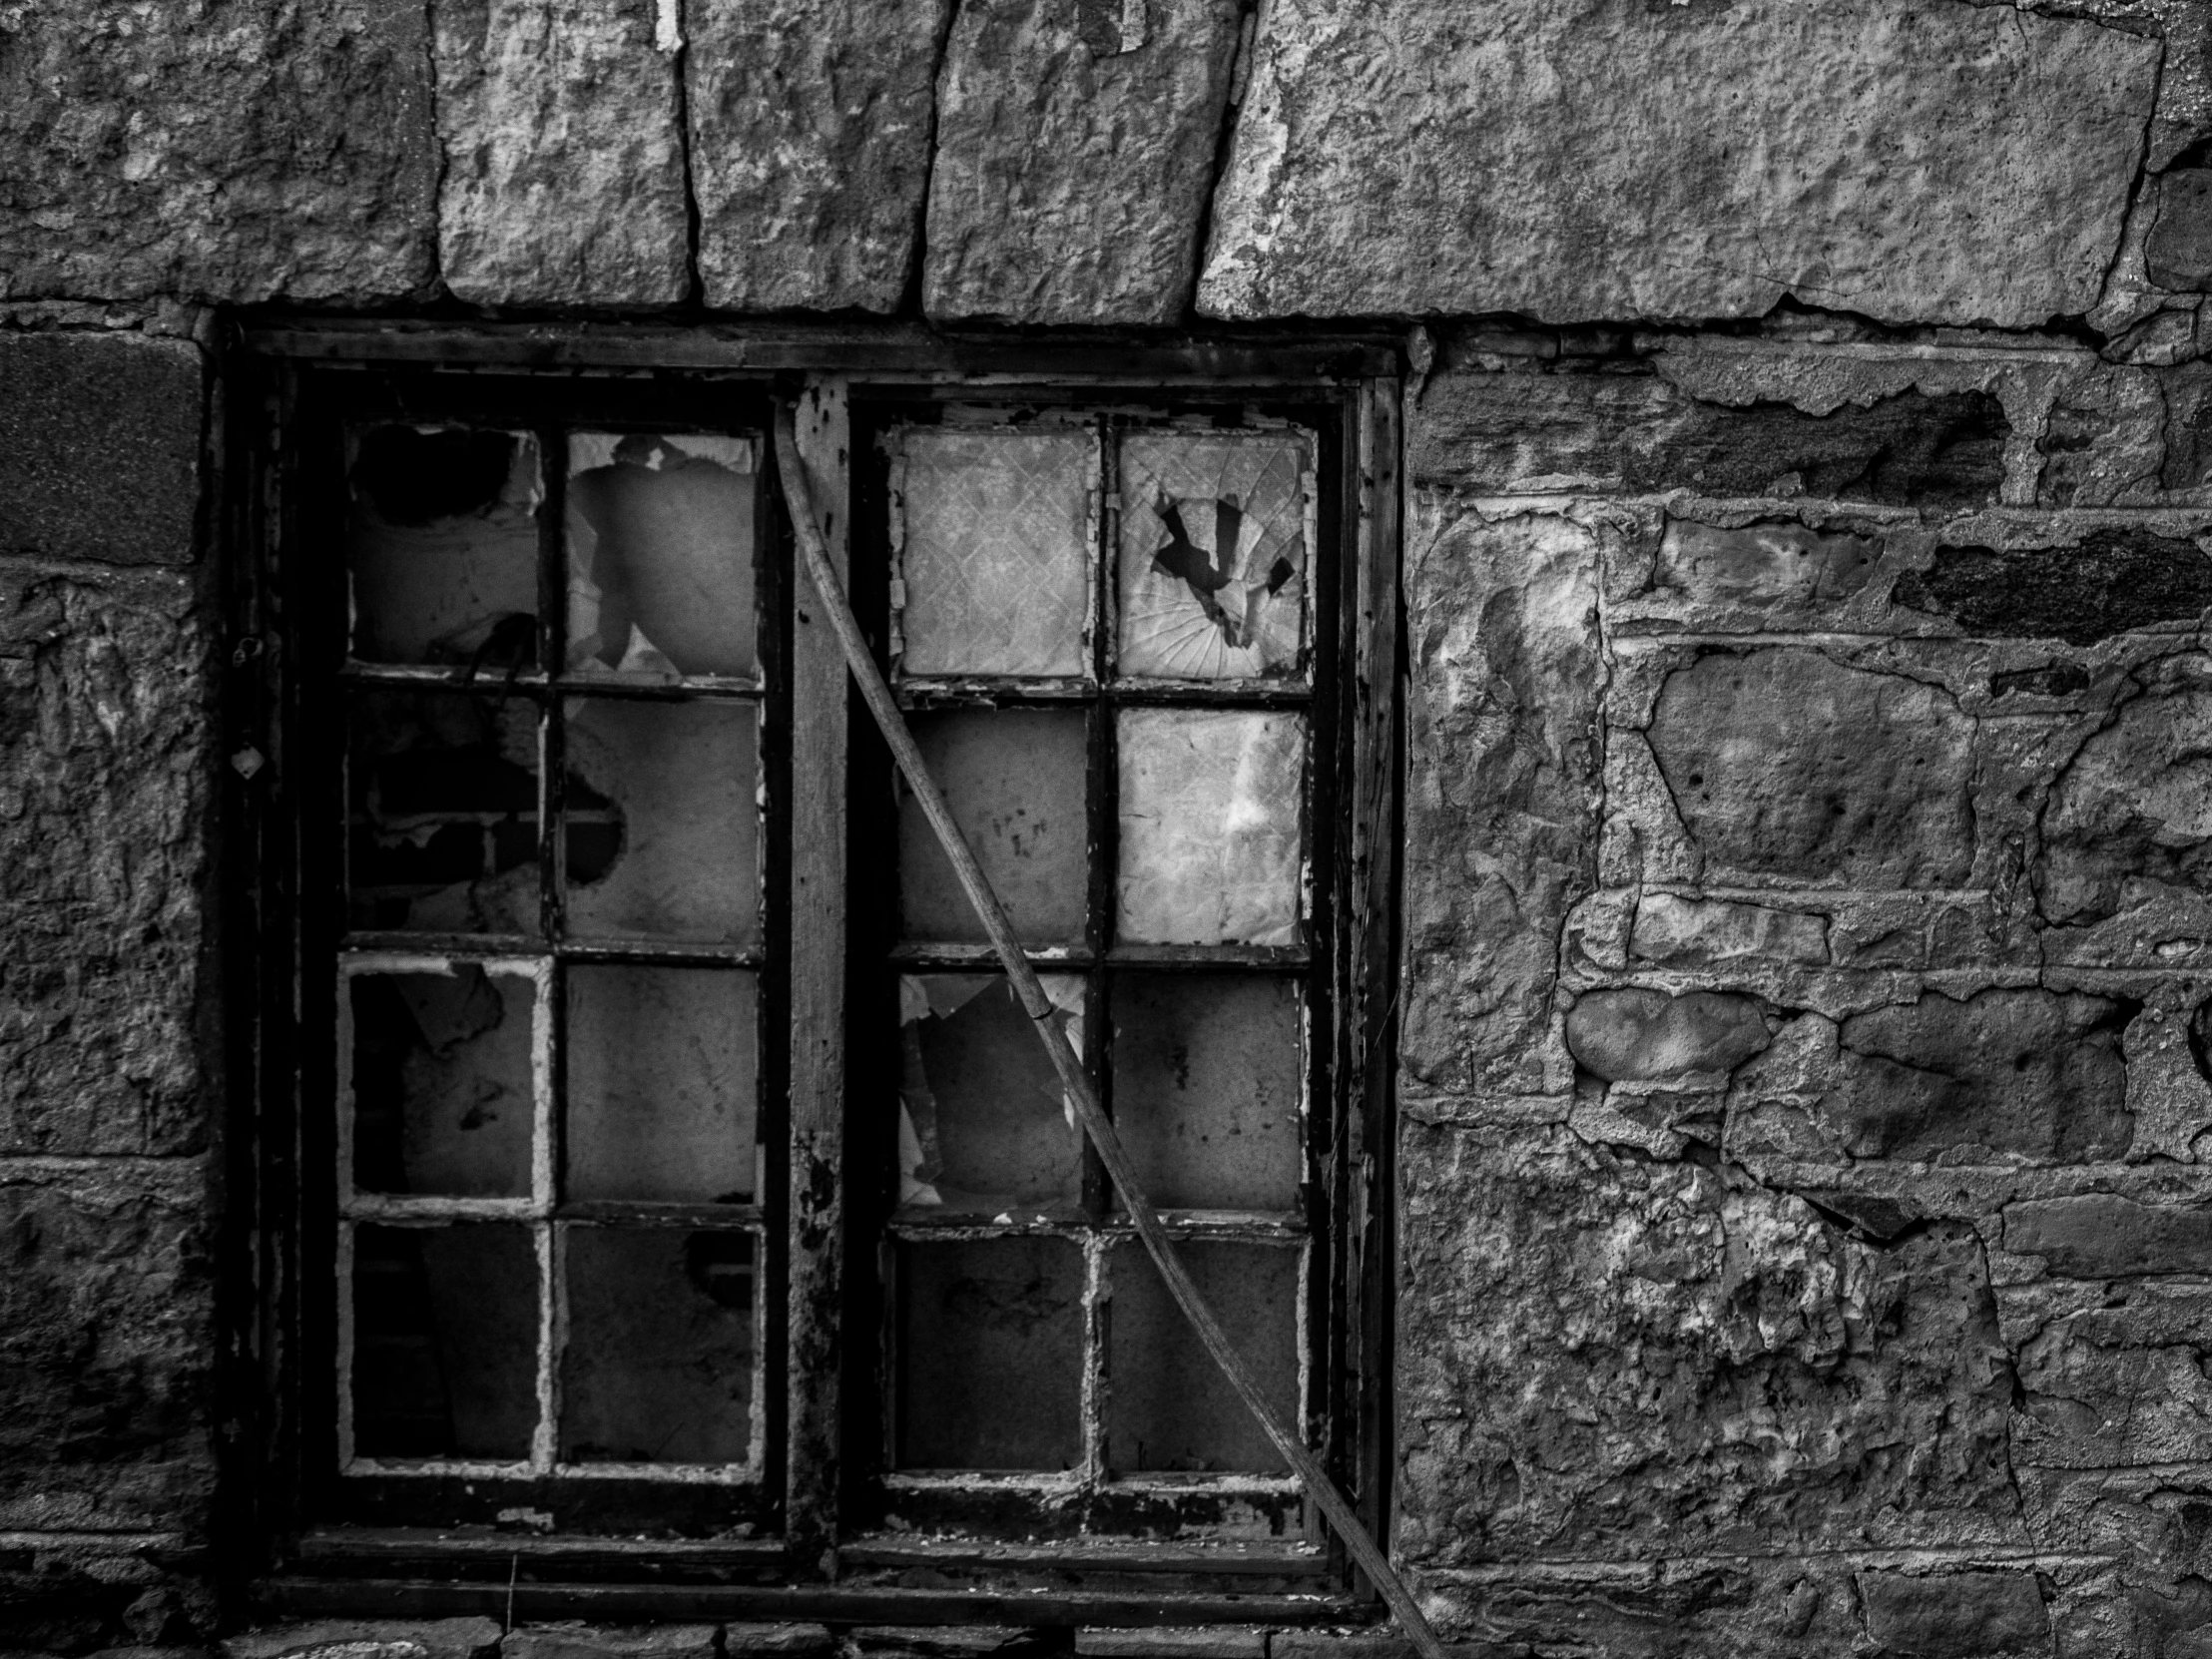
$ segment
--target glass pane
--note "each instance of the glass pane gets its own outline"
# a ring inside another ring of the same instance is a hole
[[[913,717],[912,730],[931,774],[1023,941],[1040,945],[1080,943],[1086,931],[1088,867],[1086,715],[1079,711],[969,711]],[[916,800],[901,789],[900,826],[901,913],[905,937],[937,941],[984,942],[987,937]]]
[[[1070,1242],[1047,1238],[1006,1238],[902,1247],[899,1310],[899,1466],[1004,1470],[1067,1468],[1079,1457],[1078,1402],[1082,1331],[1080,1254]]]
[[[352,654],[367,662],[471,664],[493,678],[536,662],[539,463],[536,441],[526,433],[389,425],[349,434],[349,506],[345,539],[352,606]]]
[[[745,1202],[755,1185],[757,1005],[755,976],[748,972],[614,965],[578,965],[568,972],[567,1196],[587,1200]]]
[[[756,716],[749,705],[568,699],[565,708],[568,769],[584,790],[571,789],[566,811],[568,846],[566,921],[569,935],[659,939],[749,945],[758,941],[758,809]]]
[[[986,674],[1072,676],[1086,673],[1098,443],[1089,429],[1029,431],[910,428],[899,434],[893,467],[893,535],[897,541],[894,610],[903,641],[901,669],[907,675]]]
[[[355,1452],[366,1457],[452,1457],[518,1460],[527,1457],[537,1418],[536,1381],[539,1320],[537,1263],[530,1231],[519,1224],[480,1224],[431,1229],[360,1226],[354,1234],[351,1391]]]
[[[1116,977],[1112,995],[1114,1118],[1152,1203],[1165,1208],[1287,1210],[1296,1206],[1301,1175],[1300,1124],[1304,1063],[1298,987],[1287,978],[1128,974]]]
[[[1117,935],[1123,942],[1295,945],[1299,938],[1302,805],[1307,722],[1298,714],[1139,709],[1118,713],[1120,800]]]
[[[1145,1470],[1287,1472],[1288,1466],[1203,1347],[1142,1246],[1131,1241],[1112,1251],[1107,1461],[1116,1472]],[[1239,1355],[1246,1361],[1280,1418],[1295,1423],[1299,1416],[1298,1295],[1300,1248],[1224,1243],[1178,1243],[1181,1259]]]
[[[1080,1131],[1070,1123],[1055,1069],[1006,979],[992,975],[904,975],[900,981],[903,1063],[900,1090],[900,1203],[997,1214],[1008,1209],[1074,1205],[1080,1199]],[[1043,975],[1040,982],[1059,1010],[1058,1023],[1082,1051],[1084,981],[1073,975]]]
[[[1313,506],[1309,439],[1296,432],[1148,432],[1126,436],[1121,445],[1118,669],[1123,675],[1214,679],[1292,675],[1304,667],[1307,633],[1307,575]]]
[[[353,1033],[351,1064],[355,1186],[362,1191],[477,1197],[529,1196],[534,1125],[533,1040],[535,984],[523,976],[488,973],[475,964],[456,964],[450,973],[356,974],[348,979]]]
[[[348,785],[350,921],[357,928],[423,931],[533,933],[539,929],[538,817],[539,721],[537,706],[526,698],[368,691],[351,699]]]
[[[741,1463],[751,1458],[755,1352],[755,1247],[752,1235],[736,1232],[565,1228],[568,1333],[562,1375],[563,1459],[574,1461]]]
[[[758,668],[755,639],[755,564],[758,441],[750,437],[584,433],[570,439],[566,526],[569,579],[568,666],[573,671],[651,675],[752,675]]]

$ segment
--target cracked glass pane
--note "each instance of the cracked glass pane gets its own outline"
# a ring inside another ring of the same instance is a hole
[[[898,436],[892,467],[894,559],[893,610],[903,675],[1085,675],[1099,449],[1095,433],[1087,429],[1021,431],[908,428]]]
[[[1118,713],[1120,800],[1117,937],[1124,942],[1296,945],[1301,907],[1303,788],[1307,721],[1299,714],[1125,708]]]
[[[899,1134],[900,1204],[994,1215],[1014,1210],[1066,1209],[1080,1200],[1081,1141],[1050,1060],[1006,979],[990,974],[925,974],[900,977],[902,1056]],[[1057,1021],[1080,1053],[1083,1041],[1084,983],[1077,975],[1042,975],[1041,984],[1059,1012]]]
[[[362,1191],[477,1197],[527,1196],[531,1190],[534,1101],[533,1031],[536,987],[531,979],[461,962],[448,971],[350,975],[348,984],[352,1029],[353,1184]]]
[[[423,1229],[363,1225],[354,1231],[351,1388],[355,1453],[365,1457],[522,1459],[528,1455],[537,1417],[538,1267],[531,1232],[522,1225],[494,1223]]]
[[[1078,1406],[1082,1336],[1082,1262],[1075,1245],[1057,1238],[1013,1237],[942,1244],[906,1244],[899,1249],[899,1467],[988,1470],[1063,1469],[1080,1457]]]
[[[909,724],[933,778],[948,800],[953,816],[1025,944],[1079,944],[1085,935],[1088,896],[1086,716],[1082,711],[983,710],[912,716]],[[903,936],[931,941],[984,942],[987,937],[921,810],[900,779],[900,886]]]
[[[570,436],[566,512],[568,575],[568,668],[574,672],[650,676],[749,676],[757,672],[754,557],[759,447],[752,437],[582,432]]]
[[[356,928],[422,931],[527,933],[539,930],[538,826],[539,713],[528,698],[383,691],[361,692],[351,701],[348,776],[350,920]]]
[[[1253,976],[1172,976],[1134,973],[1117,976],[1112,996],[1115,1121],[1149,1199],[1162,1208],[1283,1211],[1295,1208],[1302,1174],[1300,1136],[1304,1065],[1298,985],[1290,978]]]
[[[755,1240],[743,1232],[564,1227],[568,1329],[562,1368],[562,1457],[577,1462],[744,1463],[752,1454],[755,1354]]]
[[[1313,507],[1311,444],[1299,432],[1171,432],[1132,433],[1121,441],[1118,671],[1126,676],[1214,680],[1294,675],[1306,666],[1307,576]]]
[[[535,439],[525,433],[385,424],[348,434],[350,496],[345,534],[352,617],[352,655],[363,661],[397,663],[473,664],[484,674],[505,674],[536,664],[539,461]]]
[[[569,935],[753,945],[759,937],[759,819],[756,715],[751,705],[571,699],[564,705],[567,764],[572,781],[564,811],[569,863],[566,875],[566,924]]]
[[[747,1202],[755,1186],[757,987],[751,972],[629,965],[577,965],[568,970],[567,1195],[580,1200]]]
[[[1111,1312],[1108,1352],[1107,1462],[1116,1471],[1197,1471],[1288,1472],[1288,1466],[1207,1353],[1140,1243],[1118,1244],[1110,1254]],[[1259,1382],[1281,1421],[1299,1419],[1299,1246],[1181,1242],[1178,1254],[1227,1336]]]

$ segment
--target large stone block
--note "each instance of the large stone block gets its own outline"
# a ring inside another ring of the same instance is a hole
[[[1579,1065],[1606,1081],[1669,1079],[1691,1073],[1725,1073],[1768,1046],[1769,1032],[1754,1003],[1745,998],[1695,990],[1675,997],[1653,989],[1604,989],[1584,993],[1567,1013],[1563,1037]]]
[[[0,955],[0,1151],[81,1154],[182,1152],[202,1145],[210,1129],[203,1065],[202,965],[211,745],[207,643],[184,578],[165,571],[82,578],[0,567],[0,935],[9,942]]]
[[[2052,638],[2079,646],[2165,623],[2194,622],[2212,607],[2212,557],[2193,539],[2163,534],[2139,524],[2094,529],[2072,547],[2003,550],[1972,546],[1939,548],[1930,569],[1904,576],[1893,591],[1897,603],[1953,618],[1973,636]]]
[[[2116,244],[2158,78],[2159,44],[2078,21],[1894,0],[1623,6],[1607,0],[1513,0],[1472,10],[1401,0],[1272,6],[1217,204],[1198,307],[1217,317],[1514,311],[1548,320],[1765,314],[1783,295],[1890,319],[2032,325],[2093,306]]]
[[[731,309],[895,310],[909,287],[928,180],[937,62],[952,0],[692,0],[687,6],[686,100],[699,221],[697,261],[706,304]]]
[[[492,1659],[503,1650],[501,1627],[489,1618],[475,1617],[420,1620],[396,1619],[333,1620],[259,1629],[235,1635],[222,1643],[223,1659]],[[518,1631],[518,1651],[536,1657],[540,1631]],[[697,1627],[675,1627],[695,1636]]]
[[[1181,320],[1189,303],[1203,207],[1218,147],[1240,29],[1238,0],[972,0],[959,8],[940,85],[937,140],[929,193],[923,303],[932,318],[988,317],[1023,323],[1166,324]]]
[[[2020,1461],[2053,1468],[2098,1468],[2212,1461],[2212,1295],[2202,1283],[2135,1279],[2104,1283],[2037,1285],[2003,1292],[2003,1318],[2013,1340],[2022,1398],[2012,1432],[2013,1453]]]
[[[2032,1572],[1972,1572],[1920,1576],[1891,1571],[1859,1574],[1858,1587],[1866,1610],[1867,1632],[1887,1659],[2035,1659],[2050,1653],[2050,1622]]]
[[[0,188],[0,297],[129,298],[161,293],[245,303],[269,298],[357,299],[403,296],[430,279],[435,172],[423,6],[387,0],[330,0],[308,7],[282,0],[75,0],[0,8],[0,153],[10,158]]]
[[[2006,1207],[2002,1220],[2002,1248],[2009,1254],[2040,1258],[2050,1274],[2076,1279],[2104,1279],[2166,1274],[2212,1275],[2212,1210],[2148,1205],[2113,1194],[2084,1194],[2053,1199],[2023,1201]]]
[[[681,300],[689,290],[689,238],[674,8],[657,10],[651,0],[442,0],[433,8],[438,136],[445,162],[437,209],[443,276],[457,297],[494,305],[659,305]]]
[[[128,334],[0,333],[0,553],[137,564],[190,562],[196,554],[206,379],[199,350],[186,342]]]

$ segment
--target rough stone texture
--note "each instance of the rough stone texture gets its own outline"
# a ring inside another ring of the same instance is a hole
[[[499,1659],[718,1659],[717,1626],[677,1624],[615,1628],[564,1624],[522,1627],[508,1632],[499,1643]]]
[[[2050,1645],[2049,1619],[2033,1574],[2020,1572],[1971,1572],[1921,1577],[1892,1572],[1861,1573],[1857,1584],[1865,1606],[1868,1633],[1883,1654],[1900,1659],[2001,1659],[2008,1655],[2047,1655]]]
[[[260,1629],[231,1637],[222,1643],[223,1659],[490,1659],[503,1652],[501,1626],[486,1617],[431,1620],[331,1620]],[[532,1633],[522,1633],[526,1644]]]
[[[670,34],[651,1],[440,0],[433,9],[438,139],[445,159],[437,210],[443,277],[458,298],[494,305],[658,305],[680,300],[690,289],[688,217],[677,67],[680,38]]]
[[[1347,5],[1307,0],[1271,7],[1218,204],[1198,303],[1218,317],[1515,311],[1549,320],[1764,314],[1782,296],[1883,318],[2029,325],[2091,308],[2115,247],[2157,80],[2159,44],[2084,22],[1885,0],[1807,7],[1774,0],[1732,5],[1495,4],[1473,13],[1398,0]]]
[[[129,564],[186,563],[196,555],[201,501],[200,470],[206,389],[201,353],[189,343],[125,334],[107,336],[44,332],[0,334],[0,552]]]
[[[1669,1078],[1692,1072],[1727,1072],[1769,1045],[1769,1032],[1755,1005],[1745,999],[1698,991],[1672,997],[1661,991],[1627,989],[1589,992],[1577,1000],[1566,1016],[1563,1038],[1578,1063],[1604,1080]]]
[[[247,302],[271,297],[369,300],[408,294],[430,278],[435,176],[423,10],[385,0],[72,0],[0,8],[0,297],[132,298],[157,294]]]
[[[2162,177],[2156,218],[2145,249],[2150,279],[2170,289],[2202,289],[2212,277],[2212,171],[2183,168]]]
[[[1214,166],[1240,30],[1239,0],[1151,0],[1132,8],[1116,0],[971,0],[958,9],[939,90],[937,144],[929,194],[922,297],[932,318],[987,317],[1025,323],[1164,324],[1181,320],[1190,301],[1202,208]]]
[[[2052,1274],[2075,1279],[2123,1278],[2166,1273],[2212,1274],[2212,1210],[2155,1208],[2115,1195],[2087,1194],[2068,1198],[2024,1202],[2007,1207],[2002,1218],[2002,1246],[2010,1254],[2039,1257]]]
[[[2147,527],[2125,526],[2094,532],[2074,547],[2005,551],[1968,547],[1940,548],[1930,571],[1908,575],[1893,591],[1898,603],[1953,617],[1973,636],[2057,638],[2079,646],[2162,623],[2196,623],[2212,605],[2212,559],[2194,539],[2164,536]]]
[[[687,5],[686,102],[699,221],[697,265],[706,304],[722,308],[891,311],[901,303],[911,280],[929,169],[937,60],[952,0],[693,0]]]

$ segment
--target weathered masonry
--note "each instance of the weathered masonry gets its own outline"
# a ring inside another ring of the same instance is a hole
[[[2212,1653],[2212,115],[2208,0],[17,0],[0,28],[0,1652],[125,1659],[739,1659],[759,1655],[1398,1659],[1404,1644],[1178,1319],[872,731],[796,564],[772,418],[795,411],[808,491],[899,701],[1208,1295],[1459,1650],[1473,1659],[2177,1659]]]

